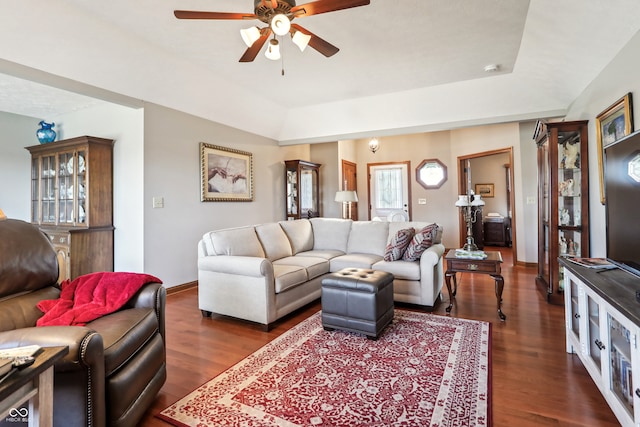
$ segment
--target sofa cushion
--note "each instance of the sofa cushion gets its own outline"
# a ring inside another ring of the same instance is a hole
[[[293,256],[289,257],[283,258],[273,262],[274,265],[286,265],[302,267],[306,269],[308,278],[309,280],[320,276],[329,272],[329,268],[330,266],[329,261],[323,258],[304,256]]]
[[[420,265],[418,261],[404,261],[400,260],[389,262],[384,260],[373,264],[372,269],[392,273],[396,279],[417,281],[421,280],[420,273]]]
[[[330,271],[335,272],[345,268],[361,268],[368,269],[372,268],[372,265],[382,260],[382,256],[373,254],[347,254],[331,259],[330,264]]]
[[[330,260],[330,259],[346,254],[342,251],[334,250],[311,250],[309,251],[301,252],[295,255],[298,257],[315,257],[322,258],[326,260]]]
[[[411,227],[410,228],[402,229],[397,232],[392,238],[390,242],[387,244],[384,255],[384,261],[395,261],[401,259],[406,249],[410,243],[416,231]]]
[[[311,250],[313,249],[314,239],[313,230],[311,224],[308,219],[298,219],[300,220],[286,221],[281,221],[280,225],[289,239],[292,250],[292,256],[300,252]]]
[[[388,222],[370,221],[353,221],[349,235],[347,250],[347,253],[351,254],[354,253],[375,254],[380,256],[384,256],[389,230]]]
[[[433,224],[435,224],[437,227],[434,233],[433,240],[433,244],[441,243],[442,239],[443,228],[439,225],[431,222],[417,221],[412,221],[408,222],[389,222],[389,241],[399,230],[411,227],[417,232],[427,226]]]
[[[406,261],[415,261],[419,259],[424,251],[433,244],[434,233],[437,231],[437,224],[431,224],[416,232],[405,252],[402,259]]]
[[[256,233],[261,243],[267,258],[271,261],[290,256],[292,255],[292,249],[288,238],[284,231],[278,223],[266,223],[268,224],[257,225],[255,228]]]
[[[205,243],[210,242],[211,248],[216,255],[266,257],[264,251],[256,234],[254,227],[242,227],[209,232],[203,236]]]
[[[275,279],[275,292],[278,294],[301,284],[307,281],[308,277],[305,268],[297,266],[283,265],[274,264],[273,267]]]
[[[313,228],[314,242],[313,249],[318,250],[338,250],[343,252],[347,252],[347,246],[349,235],[349,231],[353,222],[352,220],[348,220],[333,218],[325,218],[317,217],[309,220]]]

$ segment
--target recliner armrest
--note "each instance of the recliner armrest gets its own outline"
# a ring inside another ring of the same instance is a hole
[[[87,327],[75,326],[48,326],[46,327],[32,327],[0,332],[0,348],[7,348],[31,345],[38,345],[42,347],[65,346],[69,347],[69,353],[60,361],[56,363],[56,371],[65,371],[89,368],[93,373],[104,377],[104,364],[103,341],[100,335]]]
[[[166,289],[161,283],[150,283],[145,285],[126,303],[124,308],[152,308],[156,313],[160,334],[166,342],[165,333],[165,318],[166,296]]]

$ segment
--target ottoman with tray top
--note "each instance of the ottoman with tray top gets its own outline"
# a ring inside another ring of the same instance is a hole
[[[377,339],[381,332],[393,319],[394,314],[393,287],[394,276],[390,273],[368,269],[347,268],[331,274],[322,279],[322,290],[321,299],[323,328],[330,331],[335,329],[364,334],[371,339]]]

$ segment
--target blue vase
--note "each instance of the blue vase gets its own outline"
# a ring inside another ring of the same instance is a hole
[[[56,132],[52,129],[55,125],[55,123],[47,123],[44,121],[39,121],[40,129],[37,130],[36,135],[38,139],[41,144],[53,142],[56,137]]]

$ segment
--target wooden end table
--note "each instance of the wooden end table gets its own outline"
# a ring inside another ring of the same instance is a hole
[[[54,363],[65,356],[68,352],[68,347],[43,347],[41,352],[36,355],[35,361],[31,366],[15,372],[0,385],[0,418],[4,418],[17,410],[25,401],[29,400],[29,412],[24,414],[18,413],[19,418],[29,418],[29,426],[36,426],[51,427],[53,423],[53,380],[54,374],[53,369]]]
[[[488,258],[482,259],[461,258],[456,256],[456,250],[450,250],[445,257],[447,264],[447,269],[445,273],[445,279],[449,295],[450,303],[446,310],[447,314],[451,311],[457,291],[457,284],[456,273],[476,273],[487,274],[494,278],[495,282],[495,292],[497,300],[497,310],[500,320],[504,321],[506,318],[505,314],[501,311],[502,295],[504,284],[504,280],[501,274],[501,268],[502,258],[500,252],[496,251],[484,251]],[[451,278],[453,278],[453,291],[451,284]]]

